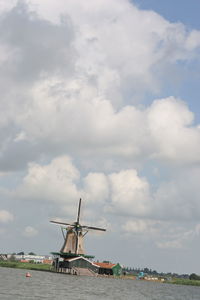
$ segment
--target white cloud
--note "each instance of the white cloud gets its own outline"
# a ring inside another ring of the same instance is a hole
[[[158,157],[173,161],[173,163],[181,163],[185,162],[190,163],[195,161],[198,162],[200,157],[200,129],[196,126],[192,126],[194,116],[185,103],[177,99],[171,97],[165,99],[154,101],[153,103],[149,108],[147,116],[148,120],[149,129],[152,140],[154,144],[154,153],[152,153],[152,157]]]
[[[90,1],[85,4],[77,0],[69,2],[67,7],[63,1],[51,2],[32,1],[32,12],[22,2],[9,13],[3,14],[0,44],[3,60],[1,64],[4,71],[4,81],[0,87],[2,94],[0,121],[1,152],[0,165],[3,169],[23,168],[27,162],[38,159],[43,154],[51,157],[68,152],[71,155],[83,158],[93,157],[92,164],[107,165],[107,161],[120,157],[119,163],[124,164],[126,159],[134,161],[141,159],[151,158],[181,163],[182,164],[199,162],[200,135],[198,126],[193,126],[194,115],[183,102],[172,97],[158,100],[148,107],[142,109],[126,103],[136,103],[137,94],[146,90],[153,91],[160,89],[169,76],[169,65],[181,60],[193,60],[198,53],[199,41],[199,31],[188,32],[182,24],[172,24],[153,12],[140,10],[128,1],[111,0],[107,1]],[[51,23],[53,11],[55,15],[68,14],[64,22]],[[19,153],[19,161],[14,160],[14,153]],[[33,13],[35,9],[41,17]],[[11,85],[13,89],[5,88]],[[16,33],[20,38],[16,39]]]
[[[37,235],[38,235],[38,231],[34,228],[31,226],[27,226],[24,230],[23,235],[26,237],[31,238],[29,237],[33,237]]]
[[[6,210],[0,210],[0,223],[6,223],[11,222],[15,219],[14,218],[13,214]]]
[[[86,199],[90,202],[94,202],[96,205],[96,202],[101,202],[101,203],[107,199],[109,194],[109,189],[107,176],[105,174],[99,173],[89,173],[84,179],[84,185],[83,190],[85,200]]]
[[[6,0],[0,0],[0,12],[3,13],[1,12],[6,12],[13,8],[16,4],[17,4],[18,0],[8,0],[10,1]]]
[[[157,247],[163,249],[175,249],[188,248],[192,241],[196,240],[199,234],[199,224],[191,222],[186,223],[179,220],[168,220],[168,221],[160,219],[136,219],[132,218],[125,222],[122,226],[122,232],[125,233],[128,238],[140,238],[140,240],[149,240]]]
[[[189,110],[187,105],[182,101],[173,97],[156,100],[150,106],[145,109],[140,109],[133,106],[127,106],[116,112],[109,101],[98,98],[94,94],[89,97],[84,92],[84,84],[80,84],[83,88],[81,92],[76,82],[64,83],[61,87],[56,80],[41,85],[34,90],[34,101],[32,102],[31,109],[18,116],[17,121],[17,126],[21,128],[20,132],[15,136],[15,141],[19,143],[22,138],[29,143],[39,143],[40,147],[45,149],[46,153],[53,153],[67,147],[69,151],[75,155],[81,155],[84,159],[93,155],[93,161],[103,158],[106,165],[106,159],[110,160],[110,156],[117,156],[122,158],[136,160],[145,158],[167,161],[171,161],[174,163],[185,164],[199,162],[200,152],[200,131],[198,127],[193,125],[194,114]],[[65,93],[69,93],[70,98],[64,98]],[[56,94],[51,96],[52,88]]]
[[[70,89],[72,93],[70,100],[59,96],[48,96],[50,87],[43,85],[42,91],[36,92],[31,111],[18,118],[18,124],[23,130],[18,133],[14,140],[19,142],[23,131],[23,139],[35,144],[36,140],[43,147],[48,144],[50,146],[45,150],[52,153],[64,147],[68,147],[69,151],[75,154],[84,154],[84,158],[92,154],[94,158],[103,156],[105,161],[105,154],[108,161],[111,155],[120,156],[126,158],[138,159],[144,157],[170,161],[181,164],[198,162],[200,157],[199,153],[200,145],[200,132],[198,126],[192,126],[194,114],[190,111],[185,103],[172,97],[154,101],[152,105],[145,110],[141,110],[132,106],[127,106],[117,112],[115,112],[109,101],[96,98],[89,100],[84,95],[80,96],[79,100],[75,99],[75,92]],[[58,95],[67,93],[68,87],[58,88]],[[57,89],[55,82],[51,87]]]
[[[105,1],[99,0],[94,2],[89,0],[86,5],[81,1],[75,1],[71,0],[65,8],[62,2],[58,2],[62,5],[60,10],[57,4],[52,4],[51,9],[55,12],[69,15],[73,24],[78,24],[78,30],[76,31],[75,46],[80,56],[78,60],[78,71],[85,76],[95,79],[100,93],[111,99],[113,103],[118,104],[123,100],[125,94],[132,92],[132,101],[134,96],[145,90],[157,91],[162,84],[159,77],[164,75],[165,81],[169,79],[164,74],[169,65],[179,60],[191,59],[191,52],[200,46],[196,32],[188,33],[183,24],[171,24],[157,14],[151,11],[141,11],[128,1],[113,0]],[[43,5],[39,4],[43,16],[47,16],[46,11]],[[188,48],[188,42],[191,38],[196,43],[190,43],[190,48]]]
[[[174,227],[172,228],[172,224],[168,223],[168,231],[163,233],[162,236],[160,233],[160,239],[156,241],[156,245],[157,247],[163,249],[172,248],[183,248],[188,247],[192,240],[196,239],[197,235],[197,232],[198,224],[190,229],[189,228],[188,230],[189,226],[181,226],[175,223],[173,225]],[[162,234],[162,229],[161,232]]]
[[[84,177],[80,177],[80,173],[77,168],[73,165],[72,160],[66,156],[62,156],[54,159],[46,165],[41,165],[33,163],[29,165],[28,174],[24,177],[21,185],[17,187],[16,194],[18,198],[33,199],[40,201],[49,201],[67,210],[70,210],[70,206],[77,202],[80,197],[84,197],[86,202],[99,207],[103,211],[105,209],[121,215],[146,215],[150,213],[151,197],[149,184],[145,178],[139,177],[136,170],[126,170],[106,175],[102,173],[90,173]]]
[[[170,180],[157,184],[157,187],[152,188],[147,178],[140,176],[135,169],[129,169],[109,174],[101,173],[89,173],[83,176],[73,163],[70,157],[66,156],[61,156],[54,159],[47,164],[43,165],[33,163],[29,165],[28,173],[25,176],[21,184],[17,186],[14,195],[19,199],[36,200],[45,203],[49,202],[56,207],[56,211],[60,210],[61,214],[66,213],[75,216],[76,206],[79,198],[83,198],[90,208],[85,213],[90,217],[100,214],[111,214],[120,217],[140,217],[151,218],[153,222],[157,225],[158,220],[174,220],[197,221],[200,215],[199,194],[199,185],[198,181],[199,175],[199,168],[182,171],[181,173],[174,173],[174,177]],[[135,221],[127,224],[129,228],[137,227]],[[150,226],[150,223],[146,223],[142,223],[137,226]]]
[[[168,219],[168,218],[176,220],[192,220],[196,221],[199,220],[200,213],[199,192],[200,194],[199,180],[200,172],[199,167],[194,167],[191,169],[182,170],[177,174],[176,172],[168,182],[164,182],[160,184],[157,190],[154,195],[155,203],[155,209],[157,213],[159,213],[160,217],[164,219]]]
[[[135,219],[137,220],[130,220],[125,223],[122,227],[123,230],[128,233],[135,234],[156,234],[159,230],[159,228],[161,224],[161,222],[153,220],[139,219]]]
[[[193,49],[197,47],[199,47],[200,43],[200,32],[196,30],[193,30],[190,35],[189,35],[187,40],[186,43],[186,47],[189,49]]]
[[[178,239],[178,241],[176,240],[172,241],[158,242],[157,243],[158,248],[166,249],[169,248],[178,248],[178,249],[182,248],[182,245]]]
[[[151,199],[150,192],[150,188],[148,183],[145,178],[140,178],[135,170],[125,170],[118,173],[114,173],[109,176],[110,183],[111,187],[111,200],[110,207],[108,207],[108,210],[113,210],[117,212],[122,215],[129,215],[129,214],[137,216],[144,216],[150,213],[150,202],[151,204],[150,197]]]
[[[40,201],[50,201],[55,203],[68,201],[72,202],[80,197],[78,190],[76,186],[76,182],[79,178],[79,172],[74,166],[70,158],[66,156],[62,156],[52,160],[49,164],[45,165],[40,165],[35,163],[29,164],[28,174],[24,177],[22,185],[16,190],[18,197],[28,198],[31,197]]]

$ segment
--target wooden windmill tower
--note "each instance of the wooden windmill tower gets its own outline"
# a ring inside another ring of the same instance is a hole
[[[63,235],[64,239],[64,242],[62,247],[59,253],[59,255],[66,258],[67,257],[72,257],[81,256],[90,257],[85,255],[84,247],[83,245],[83,241],[85,236],[88,232],[90,230],[106,231],[106,229],[95,227],[83,225],[80,224],[81,201],[81,198],[79,201],[77,217],[76,221],[73,223],[69,223],[54,221],[49,221],[52,223],[65,226],[66,233],[64,233],[63,227],[62,230]]]

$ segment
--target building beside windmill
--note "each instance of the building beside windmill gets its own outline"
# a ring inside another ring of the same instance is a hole
[[[95,266],[96,265],[99,267],[98,272],[98,274],[103,275],[114,276],[118,276],[122,275],[122,271],[123,269],[121,265],[119,263],[115,264],[108,262],[95,262]]]
[[[62,231],[64,239],[63,247],[62,245],[60,252],[51,252],[54,256],[54,261],[53,263],[54,271],[64,273],[70,274],[85,275],[90,275],[94,276],[99,274],[100,266],[90,260],[94,258],[94,256],[88,255],[85,254],[83,242],[85,236],[88,232],[90,230],[106,231],[106,229],[95,227],[83,225],[80,224],[81,198],[80,198],[78,209],[77,220],[73,223],[69,223],[54,221],[49,221],[62,226]]]

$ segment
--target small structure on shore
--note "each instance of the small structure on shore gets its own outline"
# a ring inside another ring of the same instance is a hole
[[[122,266],[118,263],[117,264],[113,264],[109,262],[95,262],[95,263],[99,268],[98,273],[101,275],[115,276],[119,276],[122,275],[122,270],[123,270]]]
[[[64,239],[64,242],[60,252],[51,252],[54,256],[54,260],[53,265],[55,271],[69,274],[80,275],[91,275],[98,274],[99,270],[99,266],[92,262],[90,259],[94,258],[94,256],[86,255],[84,250],[83,241],[85,236],[88,232],[90,230],[106,231],[106,229],[97,227],[82,225],[80,224],[81,199],[79,201],[77,217],[76,221],[73,223],[68,223],[51,220],[50,222],[63,226],[61,227]],[[88,269],[90,274],[84,274],[88,273]]]

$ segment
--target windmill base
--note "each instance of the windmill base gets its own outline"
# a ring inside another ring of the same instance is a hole
[[[74,255],[70,254],[70,256],[65,253],[66,254],[60,253],[51,253],[58,256],[54,258],[53,265],[53,269],[55,272],[73,275],[82,275],[93,276],[97,276],[99,272],[99,266],[92,262],[89,258],[93,258],[92,256],[78,255]]]

